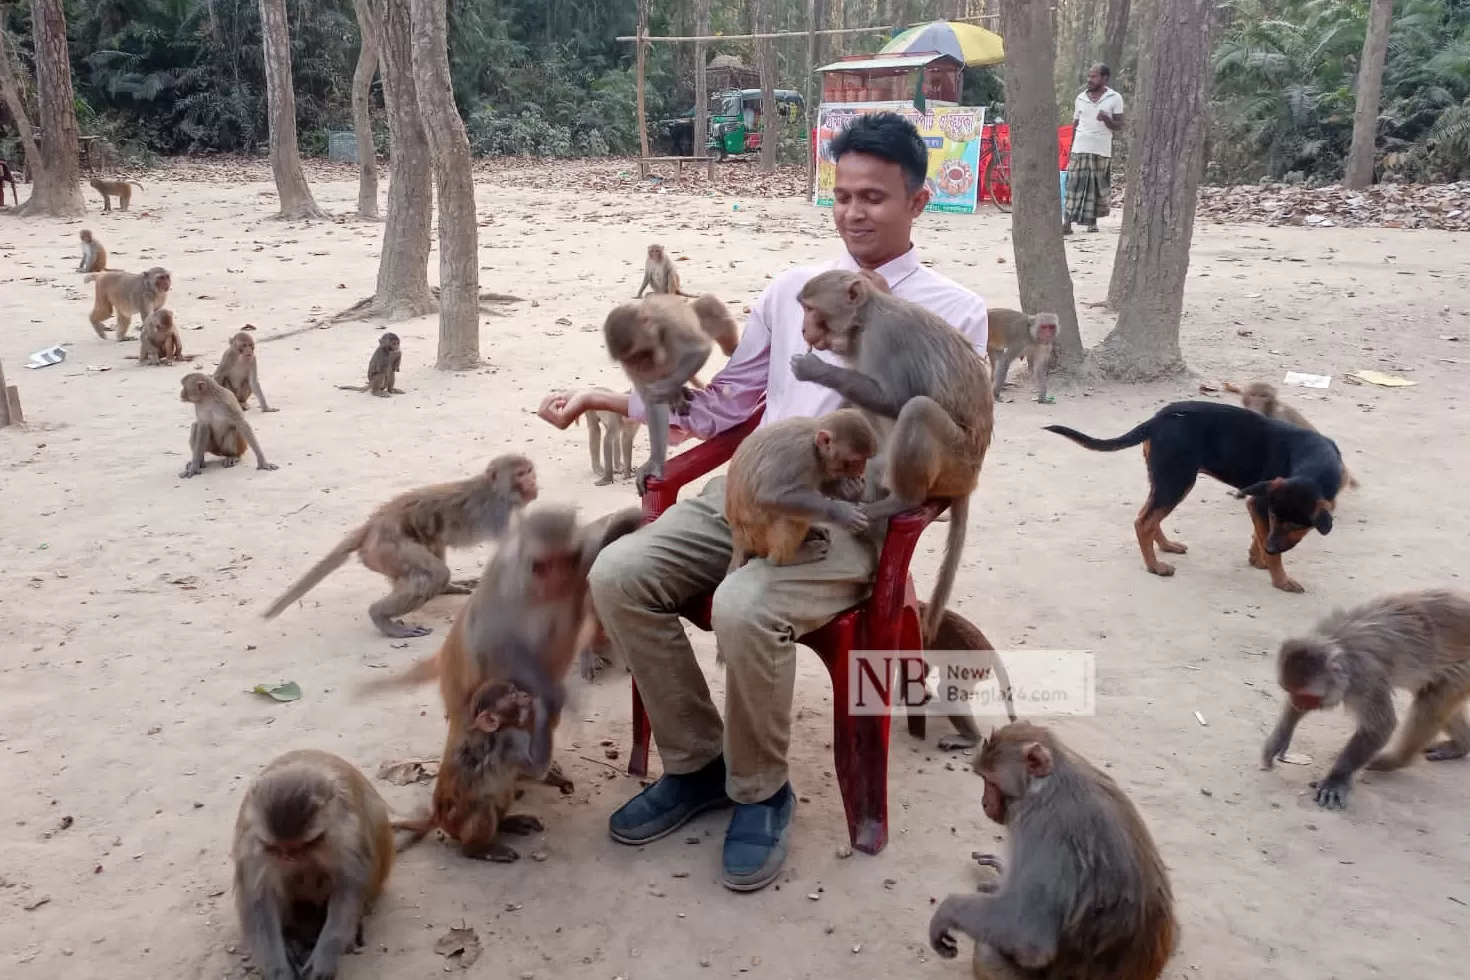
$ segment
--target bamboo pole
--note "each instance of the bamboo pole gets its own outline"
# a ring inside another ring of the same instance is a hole
[[[644,44],[664,42],[682,43],[697,42],[715,42],[774,39],[793,37],[806,37],[813,32],[808,31],[781,32],[728,35],[663,36],[619,36],[615,40],[624,42],[641,40]],[[868,27],[820,30],[813,33],[819,36],[889,32],[896,26],[884,24]],[[954,19],[958,23],[972,23],[1000,19],[998,14]],[[899,29],[923,25],[933,21],[922,21]]]
[[[809,201],[813,199],[815,178],[815,163],[817,150],[816,137],[813,131],[814,110],[813,103],[813,84],[817,39],[817,0],[809,0],[809,27],[807,36],[805,102],[805,121],[806,135],[809,142],[806,163],[806,193]]]
[[[636,106],[638,117],[643,176],[646,176],[646,162],[650,155],[646,120],[645,97],[646,54],[648,41],[647,34],[648,0],[638,0],[637,53]]]

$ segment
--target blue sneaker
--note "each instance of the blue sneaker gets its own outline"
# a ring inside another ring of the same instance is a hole
[[[700,770],[687,774],[665,774],[613,813],[609,819],[609,831],[614,840],[629,845],[642,845],[665,837],[704,811],[734,803],[725,793],[726,770],[723,757],[718,757]]]
[[[788,837],[793,820],[797,799],[789,782],[766,801],[753,804],[738,804],[732,816],[723,847],[723,885],[736,891],[756,891],[771,883],[780,873],[788,852]]]

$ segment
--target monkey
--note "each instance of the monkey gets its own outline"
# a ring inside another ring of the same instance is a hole
[[[716,344],[727,358],[733,355],[739,344],[740,332],[738,325],[724,303],[712,294],[706,293],[696,298],[692,305],[700,327]],[[692,377],[690,383],[702,388],[703,383]]]
[[[205,452],[222,457],[222,467],[229,468],[237,464],[248,446],[257,458],[257,469],[272,471],[279,468],[266,460],[253,431],[243,414],[234,395],[202,372],[192,372],[182,379],[180,401],[194,404],[196,417],[190,431],[191,459],[180,474],[180,478],[190,478],[203,472]]]
[[[652,287],[652,294],[669,294],[693,298],[693,294],[682,293],[680,277],[676,266],[661,244],[649,244],[647,248],[644,279],[634,298],[641,299],[645,290]]]
[[[793,417],[759,428],[738,446],[728,469],[724,513],[732,535],[732,554],[727,576],[741,567],[752,557],[764,557],[771,565],[793,565],[819,561],[829,552],[829,531],[813,523],[827,520],[860,535],[868,529],[869,519],[859,505],[823,491],[828,488],[840,494],[843,481],[852,480],[860,487],[867,462],[878,450],[877,434],[863,413],[855,409],[842,409],[818,418]]]
[[[181,339],[171,310],[165,308],[155,310],[143,320],[140,330],[140,341],[139,364],[171,364],[175,361],[186,359],[181,343]]]
[[[213,375],[215,381],[235,394],[242,411],[248,411],[248,400],[253,392],[260,404],[263,413],[280,411],[269,407],[258,380],[255,342],[251,334],[245,331],[238,331],[232,338]]]
[[[119,208],[124,211],[128,211],[131,194],[131,185],[135,185],[142,191],[143,185],[137,181],[127,180],[108,181],[94,178],[89,181],[90,185],[104,197],[104,212],[111,212],[111,197],[116,196],[119,201]]]
[[[645,404],[651,458],[636,471],[635,486],[640,496],[645,493],[648,476],[663,477],[667,453],[670,412],[682,412],[688,400],[683,388],[705,364],[714,346],[702,325],[710,320],[715,305],[727,319],[728,313],[716,297],[692,305],[676,296],[655,293],[643,299],[619,305],[608,314],[604,323],[604,340],[610,356],[621,365]]]
[[[127,340],[131,318],[135,313],[144,319],[156,310],[165,306],[171,286],[171,273],[161,266],[153,266],[141,274],[115,270],[87,274],[83,278],[83,282],[95,282],[94,306],[89,316],[90,323],[99,338],[106,339],[106,329],[101,323],[116,312],[116,329],[118,342]]]
[[[633,476],[632,449],[640,423],[615,412],[595,410],[586,413],[592,467],[598,478],[595,482],[596,487],[610,485],[619,470],[629,477]]]
[[[1008,718],[1012,723],[1017,720],[1011,683],[1003,662],[993,645],[979,628],[952,609],[946,609],[930,649],[950,651],[966,650],[989,654],[982,658],[976,658],[976,668],[992,670],[1005,703]],[[974,749],[983,740],[973,715],[970,711],[960,711],[947,717],[956,732],[939,737],[937,745],[943,751],[966,750]],[[921,621],[927,614],[927,606],[923,601],[918,602]]]
[[[929,924],[930,944],[941,957],[954,958],[958,952],[952,930],[974,939],[973,977],[1006,980],[1065,978],[1069,980],[1156,980],[1177,948],[1178,928],[1169,876],[1148,829],[1132,802],[1107,774],[1061,742],[1050,729],[1022,720],[1003,727],[982,744],[971,767],[984,781],[982,808],[989,819],[1008,828],[1010,869],[993,854],[974,854],[978,864],[1001,871],[1001,882],[981,884],[975,894],[952,894],[940,904]]]
[[[335,976],[342,954],[363,944],[362,920],[379,897],[395,862],[394,837],[388,805],[360,770],[342,758],[322,750],[300,749],[278,756],[253,780],[239,806],[231,853],[234,866],[233,896],[242,932],[254,962],[265,980],[329,980]]]
[[[865,510],[870,521],[884,520],[933,498],[948,499],[952,514],[943,557],[924,625],[925,646],[931,646],[952,589],[966,534],[969,506],[992,435],[995,399],[985,362],[958,330],[927,309],[878,289],[860,274],[834,270],[818,274],[803,286],[797,297],[804,310],[803,337],[811,347],[851,359],[855,369],[829,363],[812,351],[795,355],[791,363],[795,378],[835,389],[853,406],[865,412],[879,434],[880,450],[868,466]]]
[[[993,387],[996,400],[1000,399],[1009,367],[1016,357],[1024,354],[1037,386],[1037,402],[1047,403],[1047,383],[1048,369],[1059,324],[1057,315],[1053,313],[1042,313],[1030,315],[1006,308],[995,308],[988,311],[988,355],[994,370]]]
[[[432,634],[432,627],[406,624],[399,617],[418,609],[439,594],[471,595],[468,584],[453,582],[445,557],[447,547],[467,547],[504,534],[519,510],[539,496],[535,468],[528,456],[512,453],[494,457],[480,474],[461,480],[431,485],[400,493],[375,509],[364,522],[345,536],[333,549],[265,610],[264,619],[273,619],[356,553],[364,566],[392,580],[392,592],[369,606],[370,619],[384,635],[395,638],[412,638]]]
[[[406,393],[395,386],[396,374],[401,368],[401,341],[397,334],[392,332],[384,332],[379,339],[379,344],[370,358],[367,372],[368,384],[364,386],[354,386],[338,385],[339,389],[361,392],[370,391],[374,396],[388,397],[392,394],[401,394]]]
[[[90,273],[106,271],[107,263],[107,251],[100,241],[96,239],[92,231],[83,229],[78,233],[82,244],[82,255],[76,271],[80,273]]]
[[[1345,808],[1357,770],[1390,771],[1404,767],[1422,753],[1429,762],[1456,759],[1470,755],[1470,718],[1465,711],[1470,694],[1470,593],[1443,589],[1390,593],[1346,610],[1337,609],[1320,620],[1306,635],[1288,638],[1279,646],[1277,660],[1278,683],[1288,694],[1278,723],[1262,749],[1262,767],[1269,770],[1289,748],[1296,726],[1308,712],[1344,706],[1357,717],[1356,729],[1315,791],[1315,802],[1328,810]],[[1397,721],[1392,698],[1395,687],[1414,692],[1409,716],[1393,749],[1383,752],[1393,735]],[[1442,729],[1449,738],[1430,744]]]
[[[1268,382],[1251,382],[1242,387],[1226,381],[1223,385],[1225,390],[1240,394],[1242,406],[1263,415],[1305,428],[1315,432],[1319,431],[1306,418],[1299,410],[1279,398],[1276,387]],[[1356,488],[1360,483],[1343,464],[1343,479],[1345,487]]]
[[[4,207],[4,189],[3,184],[8,181],[10,183],[16,205],[20,205],[18,188],[10,167],[6,161],[0,159],[0,207]]]

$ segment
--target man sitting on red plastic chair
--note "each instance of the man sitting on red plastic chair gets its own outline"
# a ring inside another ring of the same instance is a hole
[[[652,523],[606,548],[596,560],[590,579],[593,602],[610,642],[631,668],[644,701],[665,774],[610,816],[610,833],[619,842],[639,846],[670,834],[703,810],[735,805],[723,848],[724,884],[735,891],[754,891],[775,880],[785,859],[796,797],[788,778],[787,754],[790,738],[797,639],[868,598],[881,544],[831,526],[829,554],[819,562],[777,568],[757,558],[726,578],[733,544],[723,515],[724,477],[715,477],[694,497],[681,500]],[[860,115],[830,146],[836,165],[833,217],[847,254],[823,264],[792,269],[774,280],[755,302],[737,351],[704,390],[693,391],[686,414],[674,417],[673,426],[706,439],[746,421],[765,398],[763,425],[790,417],[816,417],[839,408],[841,396],[830,388],[794,379],[791,358],[805,349],[798,292],[809,279],[825,269],[868,270],[880,275],[894,295],[921,304],[953,323],[984,357],[987,337],[987,309],[981,297],[921,264],[910,240],[911,228],[927,202],[928,149],[915,128],[895,113]],[[713,591],[712,626],[727,661],[724,723],[679,619],[679,608]],[[639,399],[595,390],[548,395],[539,414],[562,429],[589,409],[609,410],[644,420]]]

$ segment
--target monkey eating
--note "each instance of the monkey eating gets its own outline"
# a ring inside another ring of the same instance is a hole
[[[867,415],[879,435],[880,451],[869,464],[864,510],[870,521],[885,520],[934,498],[948,499],[952,513],[944,553],[924,625],[925,646],[931,646],[952,589],[966,534],[970,494],[974,491],[992,437],[994,397],[985,361],[956,328],[925,308],[883,292],[859,274],[835,270],[816,275],[803,286],[797,297],[804,310],[803,337],[815,350],[827,350],[852,360],[852,369],[829,363],[812,351],[792,357],[794,377],[830,387]]]
[[[106,270],[107,252],[105,248],[89,229],[83,229],[78,233],[82,244],[82,255],[76,271],[82,273],[102,272]]]
[[[181,339],[175,324],[173,312],[165,308],[156,310],[143,320],[140,330],[140,345],[138,357],[140,364],[167,365],[179,360],[186,359],[182,349]]]
[[[180,478],[190,478],[202,472],[206,453],[222,457],[222,467],[229,468],[237,464],[247,447],[254,453],[259,470],[277,470],[278,466],[267,461],[250,426],[233,394],[205,374],[195,371],[182,378],[180,400],[194,405],[196,417],[190,431],[191,460],[180,474]]]
[[[1315,432],[1319,432],[1296,407],[1280,399],[1276,387],[1268,382],[1251,382],[1242,387],[1226,381],[1222,386],[1226,390],[1241,395],[1241,405],[1250,410]],[[1344,485],[1349,488],[1357,488],[1359,483],[1344,463],[1342,471]]]
[[[370,358],[367,373],[368,384],[364,386],[337,385],[339,389],[361,392],[368,391],[379,397],[388,397],[393,394],[402,394],[406,392],[395,387],[396,375],[401,366],[401,342],[397,334],[390,331],[380,335],[379,344]]]
[[[248,400],[253,392],[259,402],[263,413],[279,411],[269,407],[258,379],[258,366],[254,340],[250,333],[241,330],[233,336],[213,375],[215,381],[235,395],[242,411],[248,410]]]
[[[447,547],[468,547],[504,534],[516,512],[538,497],[536,471],[530,459],[520,454],[507,454],[493,458],[482,473],[462,480],[426,486],[401,493],[375,509],[362,525],[352,531],[266,610],[263,618],[273,619],[356,553],[364,566],[392,580],[392,592],[369,606],[369,617],[383,634],[397,639],[430,635],[432,627],[407,625],[398,618],[421,607],[440,594],[470,594],[472,590],[465,584],[452,582],[445,556]]]
[[[1009,367],[1018,356],[1024,355],[1037,386],[1037,402],[1047,403],[1047,375],[1059,323],[1056,313],[1026,314],[1012,309],[994,308],[988,311],[988,332],[987,351],[994,370],[993,387],[996,400],[1000,399]]]
[[[106,330],[101,323],[116,312],[117,341],[126,341],[131,318],[135,314],[145,318],[166,305],[171,285],[171,275],[164,267],[154,266],[142,273],[131,273],[119,270],[88,274],[83,278],[83,282],[95,282],[94,306],[88,318],[98,338],[106,339]]]
[[[994,854],[975,854],[976,863],[1002,872],[1001,882],[981,884],[976,894],[953,894],[941,902],[929,924],[930,945],[943,958],[954,958],[958,951],[952,930],[974,939],[973,976],[979,980],[1023,980],[1027,978],[1067,978],[1071,980],[1156,980],[1175,951],[1178,930],[1169,876],[1147,827],[1132,802],[1106,773],[1063,744],[1050,729],[1021,720],[996,731],[977,751],[972,769],[984,780],[982,807],[988,819],[1007,827],[1010,854],[1008,870]]]
[[[693,299],[693,294],[682,293],[680,276],[675,264],[661,244],[649,244],[647,248],[644,277],[639,289],[635,295],[635,299],[641,299],[645,291],[651,287],[653,294],[663,294],[683,296]]]
[[[104,200],[104,212],[112,211],[111,200],[114,196],[118,198],[120,210],[128,211],[131,195],[131,184],[143,191],[143,185],[137,181],[127,180],[102,180],[94,178],[89,181],[90,185],[102,195]]]
[[[396,858],[389,806],[362,773],[347,761],[323,750],[305,749],[287,752],[273,760],[250,785],[239,807],[231,852],[234,869],[234,901],[243,936],[263,980],[333,980],[343,953],[362,944],[362,921],[380,895]]]
[[[1431,762],[1458,759],[1470,754],[1470,716],[1466,716],[1470,692],[1470,593],[1440,589],[1393,593],[1323,617],[1306,636],[1287,638],[1277,652],[1278,683],[1288,694],[1277,725],[1264,744],[1261,763],[1268,770],[1287,752],[1298,723],[1309,712],[1343,705],[1356,716],[1357,727],[1326,775],[1316,786],[1315,801],[1327,810],[1345,808],[1357,770],[1390,771],[1405,767],[1421,754]],[[1409,715],[1393,750],[1382,751],[1393,736],[1397,721],[1392,697],[1396,687],[1414,692]],[[1430,744],[1443,729],[1449,738]]]

